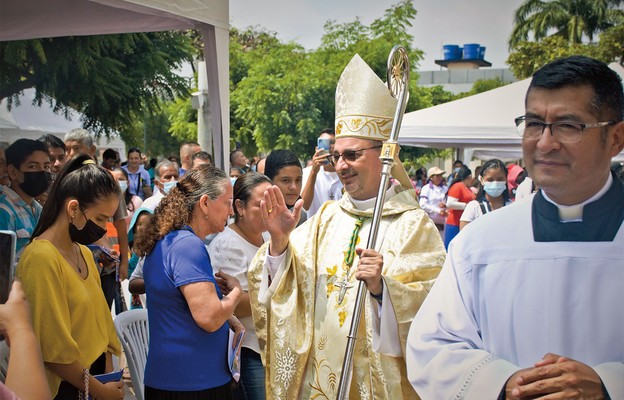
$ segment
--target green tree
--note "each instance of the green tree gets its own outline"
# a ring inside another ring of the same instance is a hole
[[[531,33],[535,41],[540,41],[548,37],[550,32],[555,31],[554,35],[564,37],[569,43],[581,43],[584,35],[592,42],[595,35],[613,26],[624,22],[624,11],[620,7],[622,0],[528,0],[518,8],[515,14],[513,30],[509,42],[510,49],[516,48],[520,42],[527,41]]]
[[[508,57],[507,62],[515,76],[520,79],[529,77],[538,69],[547,63],[558,58],[574,55],[583,55],[596,58],[606,63],[608,63],[618,60],[621,64],[624,56],[624,24],[611,28],[600,34],[598,43],[582,44],[570,43],[562,37],[555,36],[549,37],[540,42],[520,42],[512,53]]]
[[[177,75],[174,71],[192,58],[194,53],[190,38],[182,32],[160,32],[153,33],[66,37],[20,41],[0,42],[0,98],[7,98],[10,107],[15,104],[21,91],[31,87],[36,89],[35,103],[40,106],[44,101],[50,104],[56,112],[67,112],[71,107],[85,115],[84,126],[99,135],[120,132],[122,139],[132,142],[138,134],[135,117],[158,111],[161,99],[173,99],[175,95],[188,94],[188,83],[186,79]]]
[[[365,27],[357,17],[353,22],[337,24],[333,21],[327,21],[319,49],[307,52],[297,43],[283,43],[276,39],[275,34],[253,27],[243,31],[235,30],[231,32],[230,58],[231,62],[230,79],[231,142],[239,142],[247,154],[266,152],[276,148],[289,148],[302,158],[309,158],[319,132],[324,128],[334,126],[334,100],[336,85],[343,69],[355,53],[359,53],[384,81],[389,50],[396,44],[406,45],[410,51],[413,72],[423,53],[408,47],[414,38],[407,32],[416,13],[410,0],[404,0],[386,10],[384,16]]]

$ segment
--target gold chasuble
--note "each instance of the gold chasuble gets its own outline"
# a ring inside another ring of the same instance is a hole
[[[264,299],[258,299],[268,244],[260,249],[250,267],[248,274],[253,316],[266,370],[267,399],[335,399],[357,291],[358,282],[354,276],[359,259],[356,254],[350,268],[348,264],[350,242],[355,241],[355,247],[365,248],[370,228],[373,209],[357,210],[347,194],[341,200],[324,204],[317,214],[292,233],[284,261]],[[384,312],[394,312],[398,324],[395,328],[403,355],[387,356],[373,351],[373,322],[377,317],[370,314],[379,311],[378,303],[371,296],[365,305],[354,353],[353,373],[350,382],[349,399],[418,399],[407,378],[404,356],[408,331],[412,320],[432,285],[444,261],[445,253],[438,231],[427,215],[419,207],[413,190],[396,193],[398,187],[394,187],[386,200],[376,250],[383,254],[384,265],[382,275],[387,296],[383,298]],[[344,298],[339,302],[342,291]]]

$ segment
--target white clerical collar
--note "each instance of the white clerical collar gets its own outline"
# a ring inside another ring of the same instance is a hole
[[[607,181],[600,191],[590,198],[583,202],[579,204],[567,206],[558,204],[547,196],[547,195],[543,190],[542,193],[543,197],[549,202],[557,206],[559,213],[560,221],[565,223],[566,222],[578,222],[582,221],[583,213],[583,209],[584,205],[594,201],[598,199],[604,195],[608,190],[611,186],[613,179],[610,173],[609,173]]]
[[[350,199],[353,204],[358,210],[362,211],[374,208],[376,199],[376,197],[370,199],[364,200],[356,200],[350,197]],[[386,201],[395,195],[397,193],[394,183],[386,192],[385,199]]]

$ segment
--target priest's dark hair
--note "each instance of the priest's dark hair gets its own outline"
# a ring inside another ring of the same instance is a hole
[[[279,149],[271,152],[267,158],[265,164],[265,175],[271,179],[272,181],[282,168],[290,166],[296,166],[301,168],[301,164],[295,153],[290,150],[284,149]]]
[[[534,88],[557,89],[571,86],[575,87],[587,85],[591,86],[595,93],[593,99],[588,99],[596,117],[602,120],[613,120],[620,121],[624,119],[624,98],[622,81],[619,75],[606,64],[601,61],[585,56],[571,56],[553,61],[547,64],[534,73],[527,94],[527,99],[529,94]],[[603,129],[603,137],[606,138],[606,129]]]
[[[483,178],[488,170],[496,169],[500,169],[503,173],[505,177],[505,185],[506,187],[504,191],[501,195],[503,196],[503,205],[510,201],[509,192],[507,186],[507,179],[508,171],[505,165],[501,160],[497,159],[490,159],[483,164],[479,173],[479,176]],[[479,188],[478,192],[476,196],[476,200],[480,202],[485,200],[485,192],[483,186],[483,184],[479,184]]]
[[[272,183],[268,177],[262,174],[255,172],[248,172],[237,178],[233,188],[233,201],[235,217],[235,221],[238,221],[240,217],[238,206],[244,207],[251,197],[254,189],[261,183]]]
[[[85,210],[94,204],[111,196],[119,197],[121,192],[118,184],[110,172],[100,166],[88,155],[84,154],[75,157],[65,164],[59,173],[50,190],[49,196],[44,206],[37,225],[30,240],[40,235],[53,224],[61,212],[67,199],[74,198],[79,202],[81,210]]]

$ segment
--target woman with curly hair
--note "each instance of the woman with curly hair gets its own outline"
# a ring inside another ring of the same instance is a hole
[[[150,342],[144,382],[146,399],[231,399],[230,384],[231,378],[227,357],[230,324],[236,332],[245,329],[232,314],[244,294],[237,279],[224,273],[213,275],[211,261],[202,239],[209,234],[223,231],[228,218],[233,214],[232,205],[233,190],[229,178],[222,170],[207,166],[201,166],[196,169],[189,170],[157,207],[149,225],[135,238],[134,247],[138,255],[145,257],[144,274],[146,294],[149,299],[148,311]]]

